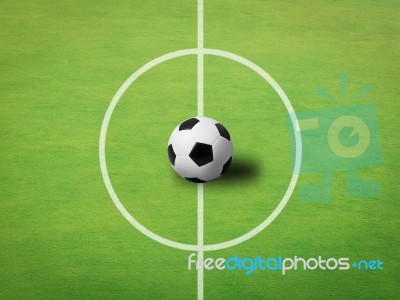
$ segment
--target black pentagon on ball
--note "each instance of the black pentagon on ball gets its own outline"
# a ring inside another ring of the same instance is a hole
[[[223,125],[219,123],[215,124],[215,125],[217,128],[220,134],[220,135],[228,140],[230,140],[230,135],[226,128]]]
[[[195,118],[190,118],[192,119],[189,119],[181,123],[179,127],[179,131],[186,130],[190,130],[199,122],[200,122],[199,120]]]
[[[213,161],[213,152],[212,145],[210,145],[202,143],[196,143],[192,149],[189,155],[190,158],[200,167],[209,163]]]
[[[186,180],[196,183],[203,183],[206,182],[198,178],[189,178],[185,177]]]
[[[222,170],[221,175],[225,173],[229,167],[232,161],[232,157],[230,157],[227,162],[223,165],[223,169]]]
[[[171,164],[174,166],[175,164],[176,155],[172,146],[172,145],[171,143],[168,147],[168,156]]]

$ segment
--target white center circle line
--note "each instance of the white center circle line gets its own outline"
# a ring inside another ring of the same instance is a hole
[[[297,117],[293,108],[287,96],[277,82],[265,71],[260,67],[252,62],[238,55],[225,51],[207,48],[201,49],[193,48],[195,49],[186,49],[173,52],[163,55],[147,63],[132,74],[122,85],[114,96],[106,112],[101,128],[99,144],[99,155],[101,171],[106,188],[112,200],[120,212],[128,222],[146,236],[162,244],[178,249],[190,251],[213,251],[223,249],[237,245],[255,236],[267,227],[282,211],[291,197],[297,182],[301,166],[302,152],[302,142]],[[260,224],[245,234],[228,241],[215,244],[205,245],[198,245],[182,243],[167,239],[153,232],[144,226],[131,215],[124,206],[118,197],[113,187],[108,173],[106,161],[106,153],[105,149],[108,126],[113,112],[121,97],[134,81],[150,69],[164,62],[180,57],[190,55],[197,55],[201,54],[217,56],[229,59],[237,62],[246,66],[255,72],[271,85],[271,86],[280,97],[288,112],[293,126],[296,147],[295,160],[293,172],[289,185],[282,199],[272,213]]]

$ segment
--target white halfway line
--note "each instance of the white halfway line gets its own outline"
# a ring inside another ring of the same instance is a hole
[[[198,300],[202,300],[204,296],[204,271],[203,266],[204,254],[204,250],[202,249],[204,245],[204,231],[203,233],[204,225],[204,187],[203,183],[198,183],[197,189],[198,193],[197,201],[198,205],[197,212],[198,223],[197,221],[198,233],[197,241],[199,249],[198,251],[197,272],[197,290]]]
[[[197,46],[198,50],[197,59],[197,116],[204,116],[204,55],[203,51],[204,47],[204,5],[203,0],[198,0],[197,15]],[[203,268],[204,252],[203,248],[204,244],[204,187],[203,183],[198,183],[197,190],[197,200],[198,204],[197,211],[197,243],[198,249],[197,276],[197,296],[198,300],[203,300],[204,296],[204,270]]]
[[[197,49],[199,50],[197,56],[198,59],[197,64],[197,86],[198,84],[197,93],[198,93],[197,98],[197,116],[204,116],[204,55],[203,51],[204,47],[204,28],[203,24],[204,20],[204,13],[203,0],[198,0],[197,19],[198,17],[197,34]]]

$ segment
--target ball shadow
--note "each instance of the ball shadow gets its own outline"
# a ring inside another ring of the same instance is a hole
[[[217,181],[221,184],[229,184],[242,183],[249,182],[257,178],[261,174],[261,170],[260,165],[256,163],[256,159],[247,158],[239,157],[234,157],[231,165],[224,175]]]

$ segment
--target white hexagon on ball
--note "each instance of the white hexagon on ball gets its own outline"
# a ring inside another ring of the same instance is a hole
[[[218,122],[210,118],[204,117],[200,117],[202,118],[195,118],[201,120],[192,128],[191,132],[197,142],[203,143],[211,145],[220,137],[220,134],[216,126],[214,125],[218,123]]]
[[[168,143],[169,145],[173,144],[174,151],[177,156],[185,156],[189,155],[195,143],[195,140],[191,132],[187,130],[179,130],[179,126],[178,126],[171,135],[171,136]]]
[[[230,135],[226,128],[216,120],[206,117],[193,117],[182,122],[173,130],[168,143],[168,156],[172,167],[178,175],[192,182],[200,183],[210,181],[221,177],[228,169],[232,160],[233,150],[233,146]]]

